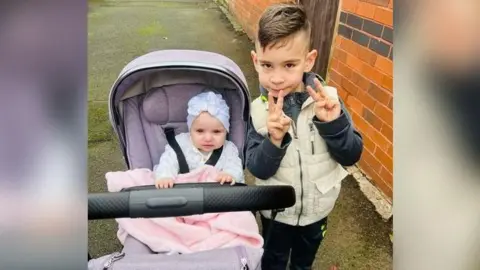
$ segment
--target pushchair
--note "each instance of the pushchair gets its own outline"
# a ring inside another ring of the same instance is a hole
[[[241,160],[245,165],[245,149],[244,145],[250,113],[250,96],[245,77],[239,67],[229,58],[212,52],[189,50],[162,50],[146,54],[135,59],[126,65],[120,73],[110,92],[109,103],[110,120],[119,142],[128,169],[143,168],[152,169],[159,159],[172,135],[187,131],[186,117],[188,100],[208,87],[217,89],[230,107],[230,131],[227,138],[238,147]],[[133,187],[116,192],[97,193],[89,194],[88,214],[89,220],[120,218],[173,217],[209,213],[268,210],[279,211],[295,204],[295,192],[291,186],[249,186],[245,184],[225,185],[214,183],[179,184],[170,189],[157,189],[153,185]],[[167,255],[153,253],[139,243],[129,239],[124,244],[123,251],[93,259],[89,258],[89,269],[220,269],[260,269],[260,260],[262,253],[256,250],[228,248],[189,254]]]

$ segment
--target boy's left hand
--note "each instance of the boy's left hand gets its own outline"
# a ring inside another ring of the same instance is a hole
[[[233,178],[230,174],[223,172],[222,172],[217,175],[216,181],[223,185],[225,183],[231,183],[231,185],[233,185],[235,184],[235,180]]]
[[[316,90],[314,90],[308,85],[306,89],[315,102],[315,114],[318,119],[323,122],[328,122],[332,121],[336,119],[340,116],[341,112],[341,107],[339,101],[337,100],[330,99],[325,92],[319,80],[316,77],[314,80]]]

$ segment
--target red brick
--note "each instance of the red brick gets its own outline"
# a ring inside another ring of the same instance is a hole
[[[367,150],[365,149],[362,153],[361,159],[365,159],[364,160],[370,168],[376,171],[380,171],[383,165],[381,163],[374,155]]]
[[[352,40],[350,42],[351,49],[350,47],[351,53],[351,54],[358,58],[359,54],[359,49],[361,48],[365,48]]]
[[[343,39],[341,44],[341,48],[349,54],[350,54],[356,57],[358,54],[358,47],[360,47],[356,45],[356,43],[351,40],[347,39]]]
[[[369,78],[374,82],[380,85],[382,85],[385,75],[374,68],[367,64],[363,64],[361,72],[364,77]]]
[[[350,81],[347,78],[343,77],[342,79],[341,86],[351,95],[357,96],[358,88]]]
[[[362,133],[362,137],[364,149],[366,149],[372,153],[374,152],[376,146],[375,142],[366,135],[367,134],[363,135]]]
[[[347,65],[351,67],[352,69],[358,71],[356,72],[361,72],[363,64],[361,60],[360,60],[354,56],[350,54],[348,54],[347,57]]]
[[[250,23],[254,24],[256,23],[256,19],[255,21],[251,20],[251,10],[246,8],[246,6],[244,5],[240,5],[237,7],[237,11],[242,19],[243,20],[246,22],[252,22]]]
[[[349,93],[342,88],[334,84],[332,86],[336,87],[337,89],[337,91],[339,95],[342,100],[346,101],[349,95]]]
[[[358,2],[358,0],[343,0],[342,5],[342,9],[345,11],[353,13],[355,12]]]
[[[374,83],[371,83],[369,88],[368,89],[368,93],[373,97],[379,102],[387,106],[392,98],[392,95],[388,92],[380,87]]]
[[[391,187],[393,186],[393,174],[384,168],[383,167],[381,171],[380,169],[380,175],[382,179],[385,183]]]
[[[384,76],[384,77],[381,84],[382,86],[383,87],[387,89],[391,92],[393,93],[393,78],[389,76]]]
[[[387,107],[379,103],[377,103],[373,112],[387,124],[391,127],[393,127],[393,112]]]
[[[387,154],[391,157],[392,157],[393,160],[393,148],[394,148],[393,144],[392,144],[387,151]]]
[[[352,75],[352,69],[345,64],[346,63],[339,62],[338,66],[339,66],[338,70],[340,75],[341,75],[346,78],[350,78]]]
[[[393,159],[390,157],[383,151],[378,147],[377,147],[374,153],[374,155],[385,167],[389,172],[393,172]]]
[[[243,4],[245,8],[246,8],[253,14],[260,14],[264,11],[267,6],[268,2],[266,1],[261,1],[265,3],[265,2],[267,3],[263,5],[257,1],[253,0],[243,0]]]
[[[374,182],[373,184],[381,191],[391,200],[393,199],[393,177],[391,173],[387,171],[384,167],[382,167],[378,174],[379,174],[379,178],[378,179],[374,179],[373,178]]]
[[[393,9],[393,0],[390,0],[388,7],[389,9]]]
[[[350,40],[342,36],[339,36],[341,40],[342,45],[344,42],[348,42]]]
[[[374,18],[376,21],[389,26],[393,26],[393,11],[394,10],[383,7],[377,7],[375,11]]]
[[[352,82],[356,84],[360,90],[364,91],[368,91],[369,88],[370,90],[370,81],[366,78],[359,74],[360,73],[353,72],[352,75]]]
[[[328,85],[332,86],[336,88],[337,88],[338,91],[340,88],[340,84],[339,86],[338,82],[335,81],[330,78],[329,82],[328,80]]]
[[[260,20],[261,13],[251,12],[250,15],[250,22],[253,22],[252,27],[252,28],[256,29],[258,24],[259,18]]]
[[[390,141],[388,142],[393,142],[393,128],[387,125],[383,125],[381,129],[381,133]]]
[[[372,19],[374,18],[375,10],[376,6],[372,4],[360,1],[357,6],[356,13],[357,14],[363,17],[369,18]]]
[[[356,127],[362,134],[371,138],[374,137],[374,133],[375,129],[364,119],[356,111],[352,110],[351,109],[351,114],[353,122],[354,122]],[[348,98],[349,100],[354,97],[350,96]]]
[[[393,62],[389,59],[385,57],[379,56],[376,59],[375,63],[375,67],[378,68],[378,69],[391,77],[393,76]]]
[[[333,55],[333,57],[337,59],[341,62],[345,63],[347,59],[347,53],[344,51],[340,49],[335,49]]]
[[[347,51],[349,48],[349,44],[350,40],[347,39],[342,36],[339,36],[341,40],[340,44],[340,48],[345,51]]]
[[[254,1],[258,7],[259,9],[264,10],[270,5],[275,3],[278,1],[274,1],[270,0],[271,1]]]
[[[376,143],[377,147],[381,149],[383,151],[387,152],[389,148],[392,144],[389,140],[382,135],[380,131],[375,130],[375,132],[373,132],[372,140]]]
[[[370,110],[371,111],[373,110],[376,104],[376,102],[367,92],[362,90],[359,87],[359,89],[356,96],[358,100],[360,100],[364,106]]]
[[[376,129],[379,131],[381,130],[383,123],[384,122],[371,111],[367,108],[364,107],[362,117]],[[376,142],[376,138],[372,138],[375,142]]]
[[[391,108],[389,109],[393,111],[393,97],[392,97],[389,102],[388,104],[388,108]]]
[[[333,86],[337,88],[337,89],[339,88],[341,84],[342,76],[337,77],[339,78],[335,78],[339,80],[338,81],[333,79],[333,78],[330,77],[328,83],[328,84]],[[334,69],[331,69],[331,71],[334,71]]]
[[[366,159],[362,159],[359,161],[360,167],[360,168],[367,176],[368,177],[372,179],[374,183],[375,183],[381,180],[381,178],[379,174],[379,171],[376,170],[370,166],[368,164],[365,160]]]
[[[389,2],[389,0],[361,0],[361,1],[369,3],[376,5],[384,6],[384,7],[388,6]]]
[[[341,75],[336,71],[333,69],[331,69],[329,73],[329,78],[334,81],[337,82],[339,82],[341,79]]]
[[[337,34],[335,37],[335,47],[336,49],[341,47],[342,38],[343,38],[342,36]]]
[[[349,95],[347,100],[346,103],[349,108],[358,114],[361,115],[363,111],[363,104],[357,99],[353,96]]]
[[[359,47],[358,50],[358,55],[359,59],[372,66],[374,66],[375,63],[377,58],[377,54],[365,47]]]
[[[338,70],[338,65],[339,61],[337,59],[333,58],[332,61],[332,65],[330,66],[334,69]]]

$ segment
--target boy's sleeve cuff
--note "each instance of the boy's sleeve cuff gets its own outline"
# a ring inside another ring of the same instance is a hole
[[[313,122],[321,136],[333,136],[338,134],[342,132],[349,127],[350,124],[348,119],[346,115],[342,109],[340,116],[336,119],[332,121],[328,122],[324,122],[319,120],[315,115],[313,118]]]
[[[286,150],[288,146],[291,142],[291,137],[289,133],[286,133],[284,137],[280,146],[281,147],[278,147],[272,143],[268,137],[264,140],[263,146],[263,150],[266,155],[272,158],[278,158],[280,159],[284,157]]]

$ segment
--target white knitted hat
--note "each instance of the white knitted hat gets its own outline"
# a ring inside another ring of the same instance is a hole
[[[226,102],[220,94],[216,94],[213,91],[203,92],[195,96],[189,100],[188,105],[188,111],[187,122],[189,131],[194,120],[199,114],[203,112],[207,112],[211,115],[219,120],[223,125],[229,133],[230,122],[229,124],[230,117],[229,112],[229,108]]]

